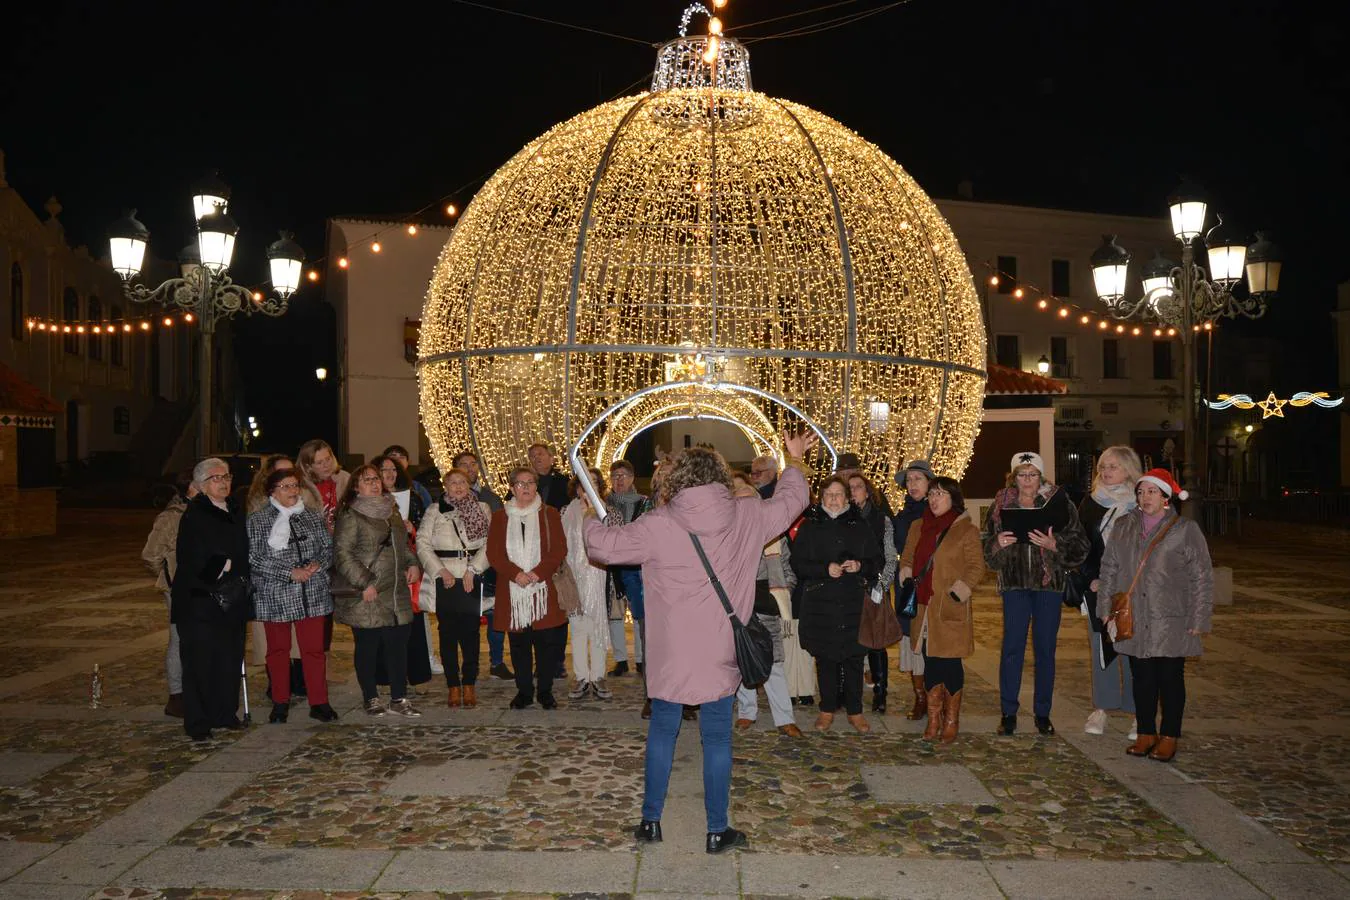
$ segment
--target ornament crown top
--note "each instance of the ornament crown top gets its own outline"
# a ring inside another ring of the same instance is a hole
[[[703,3],[693,3],[682,14],[678,37],[660,46],[651,86],[653,93],[677,89],[715,89],[737,91],[753,91],[749,62],[749,52],[741,42],[720,34],[720,22]],[[711,33],[704,35],[688,35],[691,17],[701,13],[709,19]]]

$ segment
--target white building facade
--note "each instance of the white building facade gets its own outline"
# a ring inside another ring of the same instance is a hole
[[[1053,397],[1055,466],[1059,483],[1085,488],[1090,477],[1094,451],[1115,444],[1128,444],[1155,466],[1179,458],[1183,444],[1182,345],[1179,336],[1155,335],[1155,327],[1110,321],[1095,293],[1089,258],[1106,234],[1115,234],[1132,255],[1128,296],[1142,295],[1138,271],[1157,249],[1175,260],[1180,254],[1168,220],[1003,205],[963,200],[938,200],[937,205],[948,220],[963,249],[984,301],[990,361],[1035,373],[1042,358],[1049,363],[1048,375],[1066,386],[1067,393]]]

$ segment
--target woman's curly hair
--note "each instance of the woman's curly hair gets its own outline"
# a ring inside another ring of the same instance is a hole
[[[681,452],[659,487],[664,503],[669,503],[683,489],[716,483],[724,485],[730,493],[733,487],[729,466],[720,453],[714,450],[694,446]]]

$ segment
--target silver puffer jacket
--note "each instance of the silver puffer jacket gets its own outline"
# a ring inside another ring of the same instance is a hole
[[[1195,521],[1178,517],[1176,511],[1169,508],[1160,523],[1147,534],[1142,534],[1142,514],[1137,508],[1121,517],[1114,526],[1101,565],[1097,612],[1103,620],[1110,615],[1113,595],[1129,590],[1142,556],[1153,539],[1170,521],[1177,520],[1149,556],[1131,597],[1135,624],[1134,638],[1113,642],[1116,652],[1139,658],[1200,656],[1204,650],[1200,634],[1210,632],[1213,603],[1213,568],[1206,540]]]

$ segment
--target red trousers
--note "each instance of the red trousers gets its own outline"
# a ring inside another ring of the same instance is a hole
[[[324,648],[325,616],[315,616],[290,623],[282,622],[263,622],[267,647],[266,662],[272,686],[273,703],[284,703],[290,700],[290,658],[292,625],[300,652],[309,706],[328,703],[328,692],[326,678],[326,659]]]

